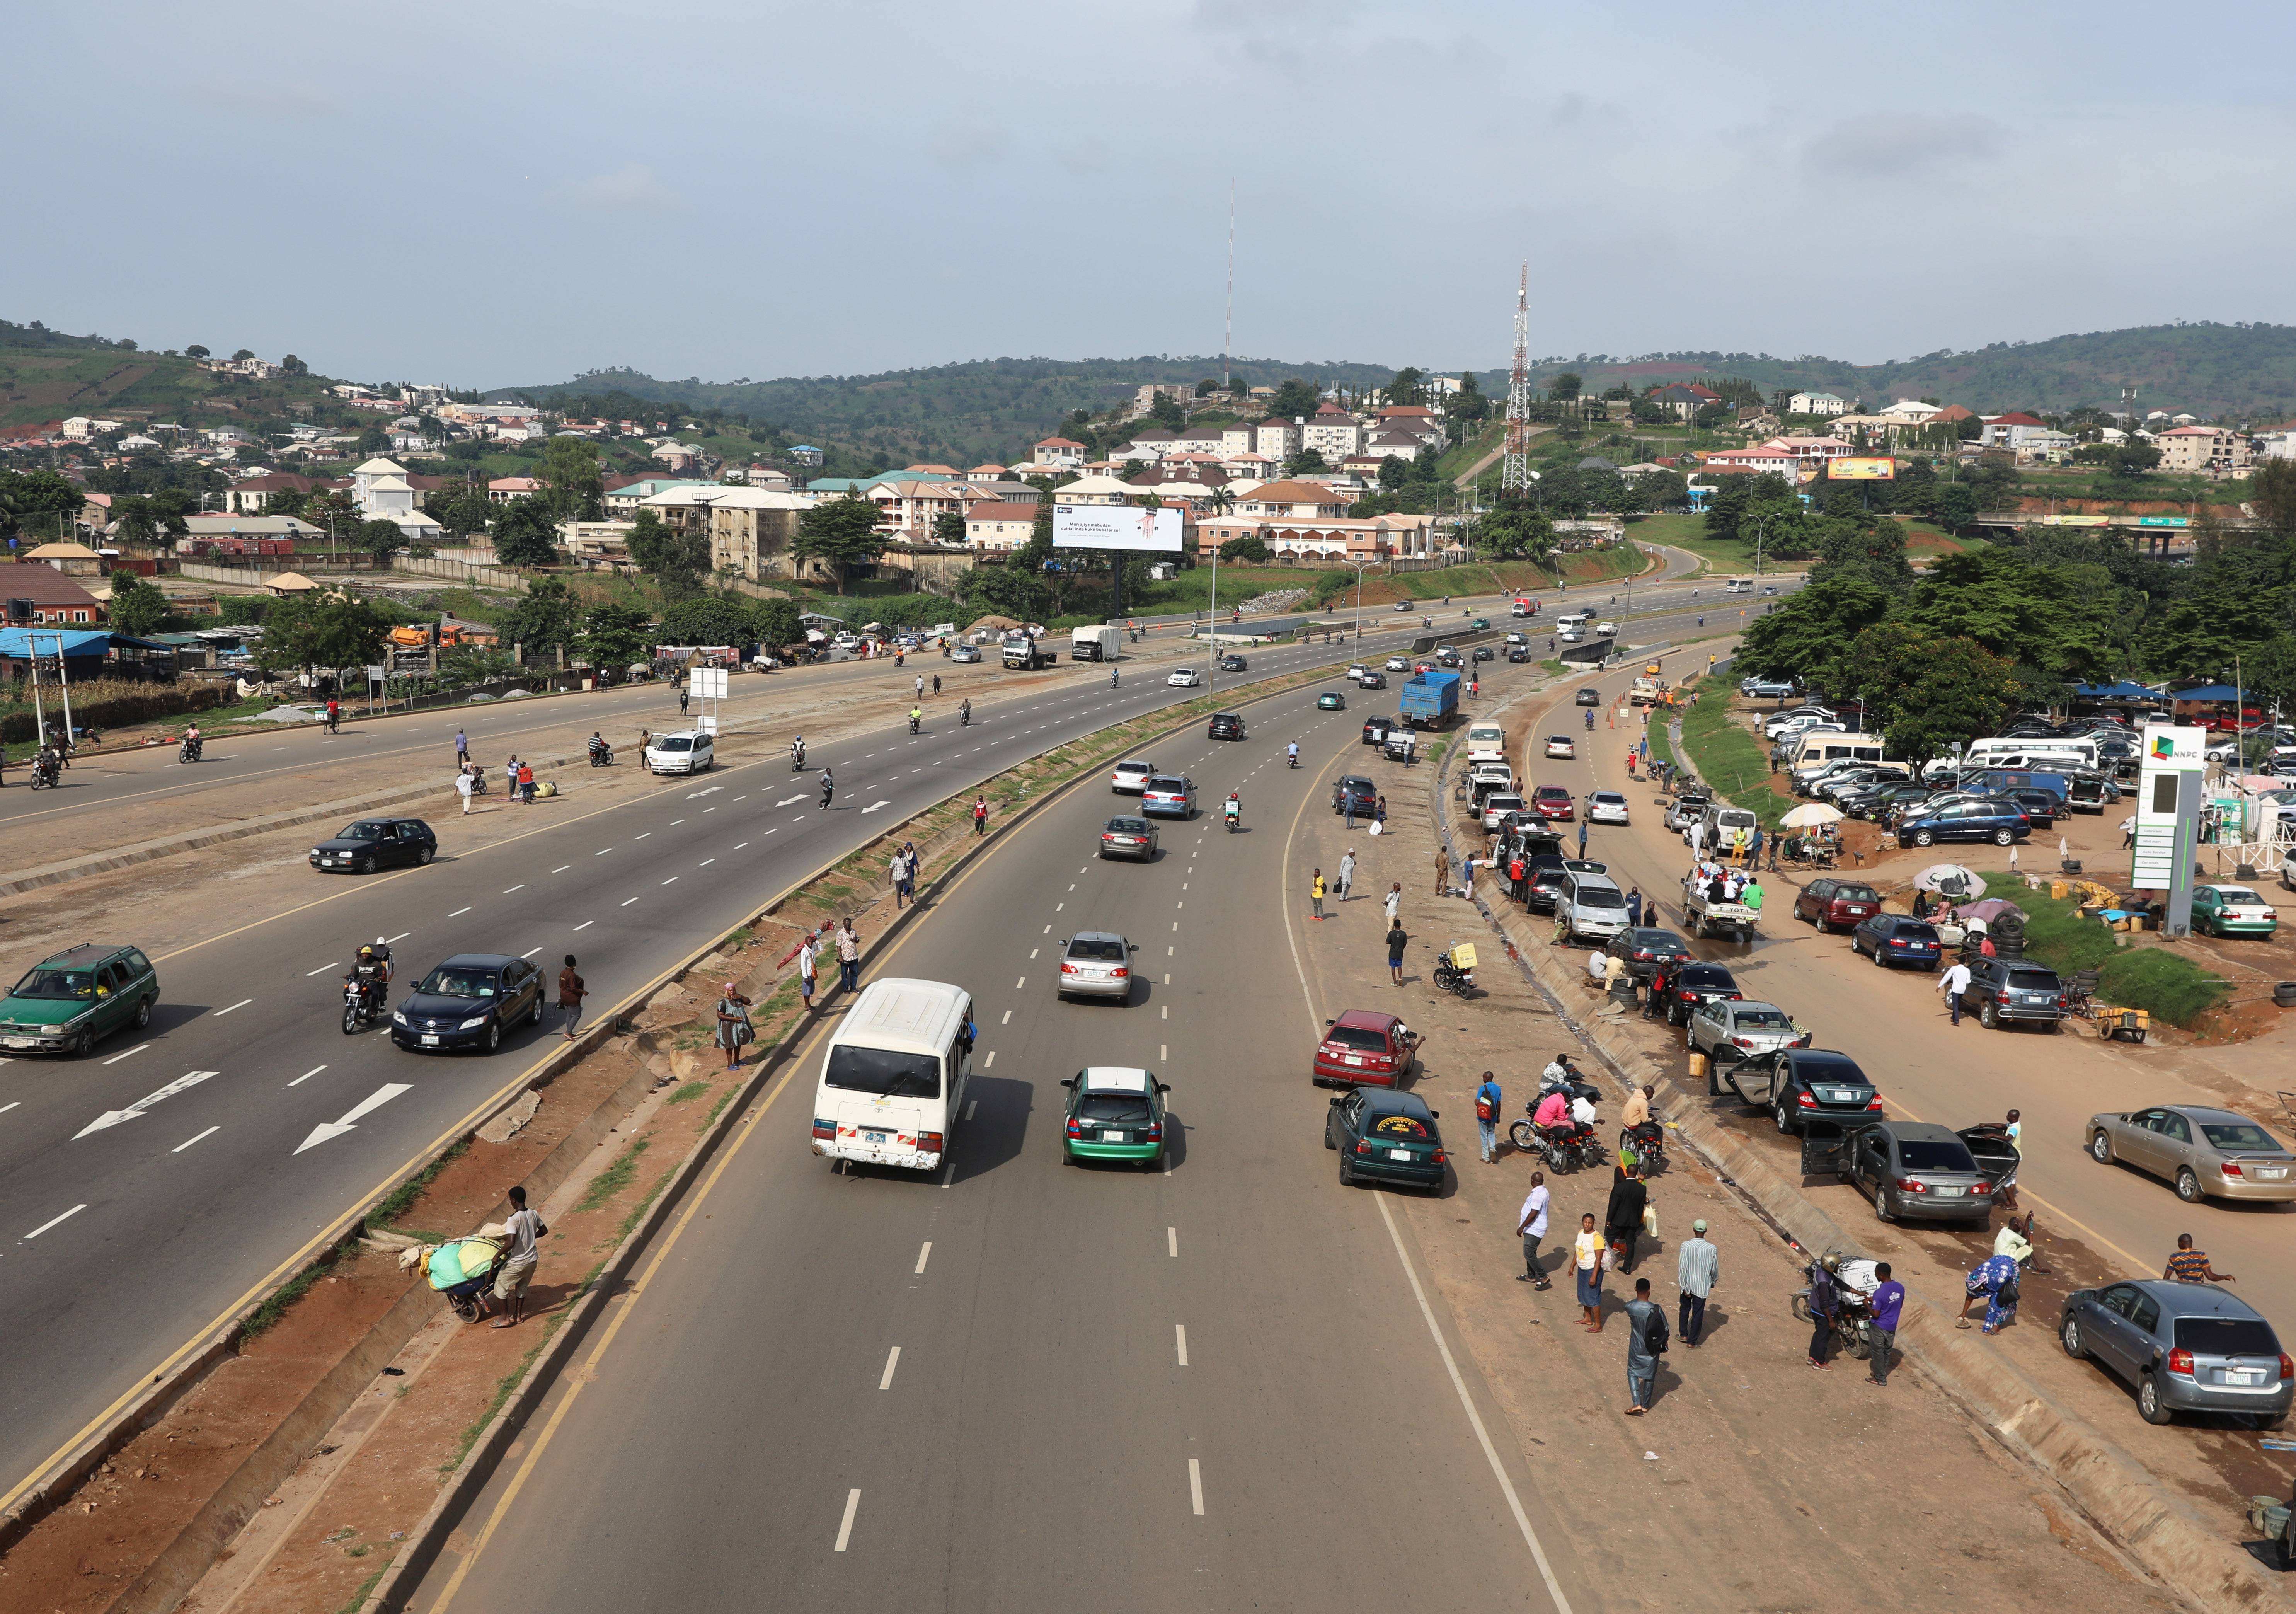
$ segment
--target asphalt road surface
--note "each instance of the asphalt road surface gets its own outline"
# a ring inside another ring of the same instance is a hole
[[[1595,1606],[1594,1577],[1562,1537],[1521,1456],[1480,1437],[1499,1421],[1423,1294],[1424,1263],[1384,1194],[1343,1188],[1319,1139],[1328,1099],[1307,1081],[1316,1027],[1296,972],[1285,910],[1306,905],[1283,862],[1299,815],[1326,810],[1325,760],[1357,754],[1361,712],[1316,713],[1308,689],[1252,707],[1252,741],[1160,745],[1158,762],[1187,769],[1210,803],[1242,789],[1245,831],[1226,832],[1214,809],[1162,826],[1162,853],[1148,865],[1096,860],[1096,831],[1121,798],[1087,783],[977,867],[870,972],[956,981],[976,995],[975,1096],[945,1175],[833,1169],[808,1150],[816,1037],[636,1293],[580,1395],[545,1408],[409,1605],[423,1611],[753,1607],[761,1594],[816,1608],[1023,1610],[1393,1607],[1554,1610]],[[1092,1063],[1142,1065],[1169,1084],[1176,1145],[1163,1172],[1060,1162],[1061,1079]],[[1139,944],[1128,1003],[1058,1002],[1052,992],[1058,941],[1078,928],[1120,931]],[[1445,1118],[1449,1147],[1472,1146],[1472,1117]],[[1304,756],[1292,773],[1274,736],[1298,734]]]
[[[898,724],[814,752],[840,781],[835,808],[820,812],[813,775],[792,775],[783,755],[721,767],[699,780],[657,779],[647,794],[587,814],[574,795],[523,835],[425,868],[365,878],[310,875],[310,890],[267,918],[158,959],[162,996],[147,1035],[115,1035],[86,1062],[0,1059],[0,1356],[11,1366],[0,1396],[0,1474],[26,1478],[361,1198],[454,1132],[474,1108],[547,1053],[547,1029],[518,1031],[495,1057],[422,1055],[392,1048],[383,1029],[350,1038],[340,1031],[340,979],[359,943],[384,935],[399,960],[396,997],[440,958],[486,951],[551,961],[576,952],[596,1005],[610,1005],[747,918],[763,900],[898,822],[1044,749],[1203,692],[1169,688],[1153,662],[1113,690],[1094,668],[1005,700],[976,700],[974,725],[962,729],[945,699],[917,738]],[[1250,654],[1251,678],[1389,649],[1377,635],[1354,645],[1264,648]],[[1650,640],[1695,631],[1693,614],[1637,616]],[[346,1130],[304,1147],[316,1129],[370,1104]],[[1279,755],[1281,740],[1255,723],[1253,750]],[[1395,698],[1351,700],[1351,725]],[[7,959],[12,976],[37,960]]]

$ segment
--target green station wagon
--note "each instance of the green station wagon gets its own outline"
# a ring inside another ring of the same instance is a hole
[[[1136,1068],[1092,1067],[1060,1083],[1069,1093],[1062,1132],[1063,1161],[1107,1160],[1136,1163],[1144,1168],[1152,1167],[1163,1154],[1166,1116],[1163,1097],[1169,1086],[1155,1080],[1152,1072]]]
[[[2220,937],[2271,938],[2276,930],[2276,913],[2269,903],[2251,889],[2235,884],[2203,884],[2194,888],[2190,919],[2194,930]]]
[[[156,973],[146,955],[131,946],[82,942],[44,961],[23,977],[0,1003],[0,1047],[12,1053],[63,1053],[83,1057],[93,1051],[96,1042],[126,1026],[140,1030],[147,1025],[159,992]]]

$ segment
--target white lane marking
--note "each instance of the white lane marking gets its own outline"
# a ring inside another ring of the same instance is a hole
[[[1021,990],[1025,985],[1025,974],[1016,979],[1015,991]]]
[[[1049,934],[1052,926],[1048,923],[1044,929],[1043,934]]]
[[[983,1062],[983,1070],[993,1068],[996,1053],[992,1050],[985,1057]]]
[[[102,1061],[103,1065],[110,1066],[148,1048],[152,1045],[143,1044],[125,1051]]]
[[[1571,1607],[1529,1522],[1513,1485],[1476,1408],[1386,1204],[1382,1200],[1378,1207],[1420,1309],[1470,1423],[1543,1578],[1557,1614],[1571,1614]]]
[[[783,807],[801,801],[806,799],[802,795],[799,795],[779,800],[773,804],[775,808]]]
[[[977,1107],[977,1099],[970,1100],[963,1117],[964,1121],[969,1122],[972,1119]]]
[[[231,1012],[239,1007],[246,1006],[254,1000],[250,998],[243,1000],[224,1008],[213,1011],[214,1015],[218,1016]]]
[[[562,865],[550,871],[553,874],[565,872],[573,865]]]
[[[409,1084],[386,1084],[348,1111],[337,1121],[321,1124],[310,1132],[294,1152],[298,1154],[316,1145],[355,1129],[355,1122],[402,1094],[414,1090]]]
[[[210,1127],[173,1149],[171,1152],[183,1152],[197,1143],[220,1130],[219,1125]]]
[[[514,893],[515,890],[524,889],[524,882],[507,889],[502,894],[505,895]]]
[[[670,828],[686,822],[686,819],[682,818],[681,819],[671,821]]]
[[[922,1275],[926,1267],[932,1244],[929,1240],[923,1242],[913,1275]]]
[[[1055,910],[1056,914],[1064,910],[1064,903],[1056,904]]]
[[[704,861],[699,866],[705,867],[718,860],[714,857]]]
[[[889,1389],[892,1382],[901,1349],[898,1345],[890,1348],[880,1381],[880,1391]]]
[[[1173,930],[1177,931],[1179,927],[1178,922],[1175,920],[1172,926]]]
[[[1161,1005],[1161,1011],[1160,1018],[1168,1020],[1168,1005]]]
[[[86,1203],[80,1203],[22,1236],[26,1241],[39,1236],[86,1208]]]
[[[1168,1256],[1171,1258],[1177,1258],[1177,1226],[1168,1226]]]
[[[290,1087],[299,1085],[328,1068],[326,1064],[323,1063],[286,1084]]]
[[[310,971],[307,971],[305,979],[308,979],[326,972],[339,967],[338,963],[330,963]],[[470,911],[466,908],[463,912]]]
[[[732,799],[734,802],[738,802],[746,799],[746,795],[738,795]]]
[[[0,1105],[0,1113],[4,1113],[9,1110],[20,1106],[22,1101],[13,1101],[4,1105]]]
[[[1178,1366],[1185,1368],[1190,1365],[1185,1326],[1181,1324],[1176,1324],[1176,1342]]]
[[[1000,1024],[1009,1024],[1013,1011],[1008,1008],[1004,1012]]]
[[[594,853],[594,856],[606,855],[613,849],[611,847]]]
[[[586,921],[572,929],[578,932],[581,930],[587,928],[596,922],[593,921]]]
[[[1205,1511],[1199,1459],[1192,1457],[1188,1460],[1189,1479],[1193,1513],[1196,1516],[1204,1516]]]
[[[525,953],[521,954],[521,958],[530,958],[542,950],[542,946],[538,946]]]
[[[862,809],[864,815],[873,813],[890,805],[889,800],[881,799]]]
[[[1162,984],[1168,986],[1170,983],[1170,975],[1168,971],[1164,974]]]
[[[744,849],[749,843],[745,841],[738,844],[732,849],[736,850]]]
[[[679,877],[672,876],[663,881],[661,884],[665,886],[668,884],[676,882]]]
[[[1032,948],[1031,953],[1029,956],[1031,961],[1035,960],[1041,949],[1036,948]]]
[[[175,1094],[197,1086],[219,1073],[214,1071],[193,1070],[121,1110],[105,1111],[74,1135],[75,1140],[141,1116],[156,1104]]]
[[[639,899],[638,897],[633,897],[625,901],[619,905],[623,906],[630,905]]]
[[[846,1553],[862,1492],[857,1487],[849,1490],[833,1551],[840,1553]]]
[[[1072,892],[1077,889],[1075,882],[1071,882],[1070,886],[1067,889]]]
[[[402,932],[386,938],[385,945],[390,945],[405,938],[411,934],[411,930],[407,932]]]
[[[447,917],[456,917],[472,911],[472,906],[468,906],[453,912]]]

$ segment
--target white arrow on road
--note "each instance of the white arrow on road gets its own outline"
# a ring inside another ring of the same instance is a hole
[[[864,815],[875,812],[891,804],[886,800],[880,800],[861,810]]]
[[[402,1094],[412,1090],[411,1085],[387,1084],[347,1112],[338,1121],[323,1124],[314,1128],[294,1151],[299,1154],[318,1144],[353,1130],[357,1120]]]
[[[782,807],[800,802],[807,799],[802,795],[798,795],[778,801],[775,805],[776,808]]]
[[[122,1110],[106,1111],[74,1135],[76,1139],[139,1117],[153,1106],[170,1096],[196,1086],[218,1073],[211,1070],[195,1070],[189,1073]]]
[[[692,799],[706,796],[712,793],[717,793],[726,788],[721,785],[713,785],[703,790],[689,793],[685,799]]]

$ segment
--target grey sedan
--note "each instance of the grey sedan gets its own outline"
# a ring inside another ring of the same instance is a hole
[[[1811,1039],[1777,1004],[1756,1001],[1718,999],[1698,1004],[1687,1023],[1690,1049],[1709,1056],[1710,1094],[1719,1094],[1714,1084],[1717,1064],[1729,1066],[1755,1055],[1789,1047],[1808,1045]]]
[[[2177,1105],[2092,1116],[2087,1128],[2088,1151],[2100,1165],[2121,1161],[2173,1183],[2178,1197],[2189,1204],[2210,1196],[2230,1200],[2283,1200],[2296,1199],[2296,1157],[2260,1125],[2235,1112],[2207,1106]]]
[[[2210,1285],[2148,1279],[2074,1291],[2067,1297],[2061,1320],[2060,1340],[2069,1356],[2094,1359],[2135,1387],[2139,1414],[2152,1424],[2168,1424],[2177,1410],[2243,1414],[2260,1428],[2278,1427],[2296,1397],[2296,1378],[2270,1324],[2236,1297]]]
[[[1128,1001],[1131,988],[1129,954],[1135,947],[1120,934],[1103,932],[1082,932],[1062,942],[1055,997],[1095,996]]]

